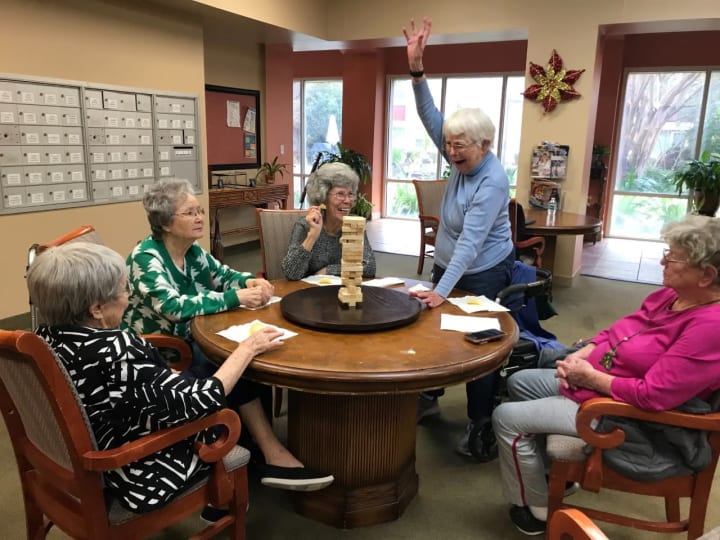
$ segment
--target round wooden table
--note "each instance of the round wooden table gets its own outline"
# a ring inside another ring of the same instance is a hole
[[[305,516],[342,528],[365,526],[397,519],[418,491],[418,476],[415,470],[415,449],[417,394],[421,391],[470,381],[498,369],[518,339],[517,325],[507,313],[480,313],[472,316],[498,318],[507,338],[484,345],[474,345],[464,340],[462,333],[440,330],[441,313],[465,315],[448,301],[438,308],[422,310],[418,319],[409,325],[384,331],[351,334],[314,330],[295,325],[283,318],[278,302],[256,311],[240,309],[218,314],[196,317],[192,324],[192,333],[199,346],[214,361],[221,363],[238,344],[216,334],[221,330],[256,319],[299,333],[280,348],[262,355],[252,361],[244,374],[250,379],[289,388],[288,445],[292,452],[308,466],[334,474],[335,482],[328,488],[315,492],[298,494],[295,508]],[[275,295],[283,296],[304,287],[315,287],[302,282],[275,281]]]
[[[534,220],[534,223],[526,225],[525,230],[526,236],[544,236],[546,241],[543,259],[543,267],[553,272],[557,235],[574,235],[595,234],[601,231],[602,225],[602,220],[592,216],[561,211],[557,211],[554,220],[548,220],[548,210],[532,207],[525,211],[526,220]]]

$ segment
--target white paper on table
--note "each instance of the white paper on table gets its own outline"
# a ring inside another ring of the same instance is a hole
[[[511,310],[491,300],[484,296],[466,296],[459,298],[448,298],[449,302],[455,305],[467,313],[472,313],[484,311],[487,312],[506,312]]]
[[[282,340],[286,339],[299,335],[296,333],[270,324],[264,323],[257,319],[245,324],[232,326],[224,330],[217,332],[217,334],[233,341],[240,342],[248,338],[251,334],[250,329],[257,323],[274,329],[283,333],[282,335],[275,339]]]
[[[426,291],[430,291],[431,289],[420,283],[419,283],[408,289],[408,290],[412,292]]]
[[[328,285],[341,285],[342,281],[339,276],[329,275],[311,275],[300,280],[311,284],[323,286]]]
[[[403,279],[394,277],[387,277],[383,278],[379,278],[366,281],[361,284],[365,286],[384,287],[388,287],[396,285],[401,285],[405,283]]]
[[[255,307],[251,307],[243,305],[238,306],[240,307],[247,310],[257,310],[262,309],[271,304],[277,302],[281,300],[281,297],[277,296],[272,296],[268,301],[267,303],[261,306]]]
[[[500,330],[500,324],[498,320],[492,317],[472,317],[441,314],[441,330],[452,330],[467,333],[491,329]]]

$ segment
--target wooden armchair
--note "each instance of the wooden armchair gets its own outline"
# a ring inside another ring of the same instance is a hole
[[[258,275],[270,280],[277,279],[284,279],[281,264],[287,252],[294,223],[302,216],[306,214],[307,210],[275,210],[256,208],[256,215],[260,238],[262,270]]]
[[[608,538],[597,526],[593,521],[580,511],[576,509],[564,509],[554,512],[549,522],[548,529],[547,540],[608,540]]]
[[[417,274],[422,274],[424,265],[424,260],[426,256],[433,256],[435,243],[440,217],[440,208],[447,181],[443,180],[431,181],[413,180],[417,198],[418,204],[420,228],[420,251],[418,263]]]
[[[549,435],[547,439],[547,453],[552,462],[548,492],[548,515],[552,516],[559,508],[577,508],[593,519],[656,532],[678,532],[687,531],[687,540],[694,540],[703,534],[708,499],[720,451],[720,413],[697,415],[675,411],[647,412],[609,398],[596,398],[583,403],[577,413],[576,424],[580,438],[560,435]],[[619,446],[626,436],[620,428],[607,433],[596,433],[591,426],[594,419],[602,415],[619,416],[651,422],[707,431],[712,453],[711,463],[704,471],[686,476],[676,476],[664,480],[643,482],[631,479],[604,465],[602,457],[603,450]],[[566,482],[580,482],[581,488],[598,493],[602,488],[664,498],[666,519],[652,521],[585,507],[570,505],[563,501]],[[681,497],[691,499],[687,518],[681,519],[679,501]],[[586,444],[594,448],[588,456],[583,452]]]
[[[25,505],[27,536],[30,540],[45,538],[53,524],[71,537],[81,539],[129,539],[143,538],[180,520],[208,504],[229,506],[229,515],[206,527],[194,538],[207,539],[226,529],[234,540],[245,539],[246,512],[248,497],[246,464],[249,460],[249,452],[235,444],[241,429],[239,418],[232,410],[225,409],[201,419],[157,432],[115,449],[99,451],[84,409],[64,367],[42,339],[30,332],[0,330],[0,405],[16,457]],[[135,514],[127,511],[104,490],[102,473],[133,462],[213,426],[223,426],[222,435],[211,445],[199,444],[196,450],[201,460],[214,464],[210,477],[202,479],[164,507],[146,514]]]
[[[516,257],[526,263],[538,267],[542,267],[542,257],[545,247],[545,239],[539,236],[527,237],[525,233],[525,222],[524,211],[521,205],[515,199],[511,199],[508,209],[511,226],[513,243],[516,250]]]
[[[260,238],[262,269],[257,275],[269,280],[278,279],[284,279],[284,274],[282,270],[282,261],[288,249],[293,225],[300,217],[306,214],[308,210],[276,210],[257,208],[256,215]],[[282,415],[283,393],[282,387],[275,387],[273,402],[273,413],[276,418]]]

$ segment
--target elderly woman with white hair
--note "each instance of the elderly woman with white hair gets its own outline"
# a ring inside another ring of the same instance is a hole
[[[348,165],[341,163],[327,163],[322,165],[311,175],[307,185],[307,195],[310,205],[307,214],[296,222],[293,228],[287,253],[282,262],[282,271],[288,280],[298,280],[311,275],[318,274],[340,275],[342,250],[341,242],[343,218],[349,215],[358,189],[359,177]],[[376,269],[375,257],[366,232],[364,240],[363,263],[363,277],[374,277]]]
[[[502,164],[492,151],[495,128],[491,120],[479,109],[461,109],[445,118],[435,105],[424,73],[423,54],[431,29],[431,21],[425,17],[419,30],[411,20],[410,31],[403,29],[406,40],[410,75],[418,113],[430,138],[450,165],[451,170],[441,207],[432,274],[434,290],[412,293],[431,309],[442,304],[454,288],[494,299],[499,291],[510,285],[515,255],[508,212],[509,198],[509,182]],[[469,419],[465,434],[458,442],[455,452],[485,461],[496,457],[492,434],[482,431],[491,429],[489,421],[493,409],[497,374],[492,373],[467,384],[467,412]],[[437,392],[421,393],[418,414],[418,420],[431,414],[438,414]],[[489,441],[487,446],[482,446],[473,454],[470,442],[470,433],[482,433],[472,443]]]
[[[129,291],[127,266],[121,256],[109,248],[96,244],[77,242],[49,248],[34,260],[28,271],[27,282],[31,299],[47,323],[37,328],[37,334],[45,340],[61,360],[78,392],[99,448],[103,450],[115,448],[156,431],[204,417],[224,407],[229,394],[252,359],[263,352],[281,347],[282,343],[276,340],[280,332],[267,328],[242,341],[211,377],[195,378],[173,372],[165,365],[159,352],[141,337],[119,329],[121,318],[128,304]],[[118,469],[104,473],[107,487],[129,511],[146,512],[160,508],[209,472],[209,466],[198,459],[192,448],[196,440],[210,443],[214,440],[212,431],[207,431]],[[209,508],[202,515],[209,520],[223,510]],[[326,485],[333,480],[328,476],[321,486]]]
[[[643,410],[660,411],[679,408],[694,398],[707,401],[720,387],[720,218],[690,215],[679,221],[666,224],[661,233],[668,246],[660,260],[663,270],[663,286],[648,295],[635,312],[620,319],[594,337],[585,345],[557,362],[557,369],[530,369],[519,371],[507,380],[510,399],[494,410],[493,421],[500,449],[500,466],[504,496],[511,504],[510,517],[514,525],[527,536],[545,533],[547,514],[547,490],[543,435],[549,433],[577,436],[576,414],[581,404],[589,399],[608,396]],[[616,467],[628,463],[643,480],[661,480],[689,470],[698,471],[709,464],[710,452],[689,444],[684,449],[675,437],[676,447],[663,439],[670,429],[656,433],[646,445],[637,429],[633,433],[632,442],[620,447],[626,457],[612,462]]]

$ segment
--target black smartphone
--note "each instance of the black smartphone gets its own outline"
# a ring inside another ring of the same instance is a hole
[[[506,334],[500,330],[490,329],[477,332],[470,333],[466,333],[464,337],[468,341],[475,344],[482,344],[498,340],[503,338]]]

